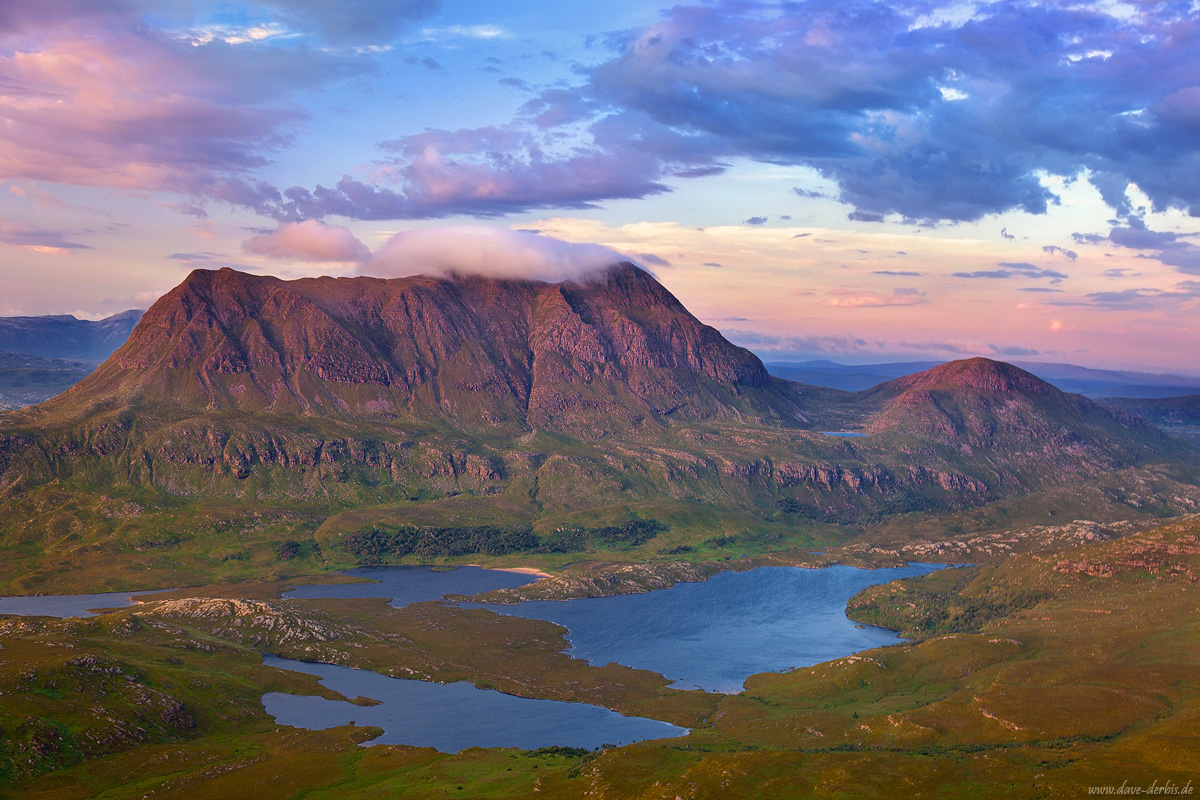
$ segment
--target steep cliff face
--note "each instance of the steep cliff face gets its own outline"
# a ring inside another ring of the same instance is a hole
[[[624,263],[590,280],[555,284],[516,280],[323,278],[288,281],[225,270],[197,271],[149,310],[124,347],[57,405],[65,408],[101,398],[203,410],[321,414],[382,419],[448,420],[457,425],[515,431],[538,427],[592,436],[643,424],[662,424],[668,415],[686,420],[767,416],[785,424],[800,425],[799,399],[786,382],[772,381],[758,359],[697,320],[646,272]]]

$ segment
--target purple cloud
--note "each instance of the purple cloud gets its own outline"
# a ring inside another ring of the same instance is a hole
[[[69,237],[76,235],[66,231],[52,230],[6,220],[0,218],[0,244],[42,251],[70,251],[92,249],[89,245],[71,241]]]
[[[736,158],[813,167],[837,185],[838,198],[852,206],[851,219],[875,221],[894,213],[912,221],[971,220],[1013,208],[1040,214],[1058,200],[1038,179],[1043,172],[1074,177],[1087,169],[1105,198],[1117,211],[1126,211],[1125,188],[1135,181],[1158,207],[1200,208],[1200,91],[1191,90],[1198,59],[1188,10],[1172,2],[1141,6],[1134,17],[1113,16],[1096,7],[998,3],[980,6],[966,22],[918,23],[938,7],[926,3],[811,0],[780,4],[747,0],[720,0],[706,5],[674,6],[654,25],[608,38],[615,55],[587,72],[579,86],[555,88],[528,102],[511,127],[563,135],[577,145],[568,155],[551,156],[553,149],[524,146],[501,156],[481,136],[475,148],[454,151],[455,167],[473,180],[434,184],[442,170],[423,176],[405,141],[420,142],[430,134],[417,134],[394,145],[393,169],[405,175],[402,215],[490,214],[556,205],[570,207],[664,191],[663,177],[710,174]],[[541,174],[581,184],[578,190],[529,183]],[[338,212],[373,217],[379,210],[342,204]],[[623,144],[618,129],[636,136],[637,148]],[[593,171],[598,163],[612,172],[599,181]],[[470,137],[471,131],[437,133],[444,138]],[[479,182],[489,185],[488,198],[476,197]]]
[[[371,256],[370,250],[345,227],[327,224],[316,220],[306,220],[299,222],[286,222],[281,224],[277,230],[256,235],[243,243],[243,251],[274,259],[307,262],[362,262]]]
[[[1052,285],[1058,283],[1070,276],[1057,271],[1043,268],[1027,262],[1000,262],[998,265],[999,269],[952,273],[953,277],[972,279],[980,278],[989,279],[1006,279],[1015,277],[1026,278],[1049,278]]]
[[[1171,232],[1152,230],[1146,227],[1144,220],[1135,216],[1130,216],[1126,225],[1112,228],[1107,237],[1093,234],[1073,234],[1077,241],[1085,240],[1089,243],[1109,242],[1118,247],[1142,251],[1139,257],[1158,261],[1166,265],[1174,267],[1184,274],[1200,275],[1200,248],[1184,239],[1184,235]],[[1110,277],[1119,277],[1125,272],[1121,270],[1110,270],[1104,274]]]
[[[1047,245],[1042,247],[1043,252],[1053,255],[1055,254],[1059,254],[1072,261],[1078,260],[1078,252],[1070,250],[1054,245]]]

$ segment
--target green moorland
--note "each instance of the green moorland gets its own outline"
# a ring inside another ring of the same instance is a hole
[[[320,496],[280,503],[268,497],[179,496],[145,485],[119,481],[98,490],[91,483],[106,477],[57,479],[10,492],[0,498],[0,595],[145,590],[220,582],[328,573],[365,563],[434,564],[475,563],[487,566],[517,563],[550,571],[582,562],[703,563],[748,557],[780,559],[788,564],[817,548],[838,555],[841,563],[895,564],[900,558],[974,563],[1021,550],[1087,540],[1080,536],[1043,536],[1072,520],[1089,519],[1103,539],[1156,524],[1156,521],[1200,508],[1200,477],[1195,466],[1177,464],[1131,467],[1080,480],[1055,483],[1017,498],[1003,497],[948,510],[940,504],[901,512],[872,513],[868,499],[856,498],[846,485],[827,493],[829,502],[869,504],[865,511],[844,518],[835,511],[823,516],[791,497],[749,484],[756,494],[742,505],[717,505],[702,492],[680,498],[656,494],[652,482],[612,483],[612,496],[579,496],[571,487],[589,483],[600,471],[577,475],[573,481],[543,463],[534,476],[541,499],[533,500],[516,475],[496,494],[476,490],[365,504]],[[426,535],[411,546],[381,546],[404,531],[416,529]],[[618,532],[628,526],[650,526],[632,535]],[[929,549],[950,536],[954,546]],[[338,476],[326,476],[323,482],[338,487]]]
[[[594,668],[565,656],[561,629],[547,623],[429,604],[394,610],[376,601],[281,601],[281,582],[233,584],[183,591],[89,620],[0,619],[0,706],[2,791],[19,798],[212,798],[529,797],[565,798],[884,797],[1077,797],[1094,787],[1186,785],[1200,774],[1200,519],[1191,517],[1108,540],[1091,531],[1094,541],[1003,555],[981,565],[867,589],[850,603],[853,618],[900,627],[913,641],[783,673],[752,676],[742,694],[723,696],[669,689],[659,675],[613,666]],[[586,700],[691,726],[690,736],[597,751],[470,749],[454,755],[400,746],[359,747],[374,731],[350,726],[312,733],[274,725],[257,700],[267,690],[330,694],[309,677],[262,666],[263,651],[440,680],[466,679],[525,696]],[[1068,536],[1043,525],[1032,537]]]

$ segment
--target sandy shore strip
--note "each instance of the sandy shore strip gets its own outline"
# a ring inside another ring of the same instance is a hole
[[[542,578],[548,578],[553,577],[548,573],[537,568],[523,567],[487,567],[487,569],[532,575]]]

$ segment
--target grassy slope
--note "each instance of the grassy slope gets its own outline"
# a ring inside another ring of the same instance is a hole
[[[88,797],[104,786],[103,797],[224,797],[253,786],[257,797],[524,797],[537,788],[541,797],[666,797],[896,796],[1002,797],[1079,796],[1091,785],[1186,783],[1200,768],[1200,557],[1200,521],[1193,519],[1129,537],[1051,552],[1014,555],[993,566],[869,590],[863,612],[901,620],[920,640],[787,673],[757,675],[742,694],[723,698],[706,723],[685,739],[643,743],[606,751],[584,762],[566,756],[475,749],[451,756],[406,747],[355,748],[352,729],[307,733],[274,728],[250,700],[256,692],[301,678],[262,668],[246,645],[256,630],[150,607],[85,623],[58,623],[3,635],[7,652],[29,647],[33,678],[10,666],[3,671],[5,731],[14,731],[17,718],[54,717],[69,728],[88,718],[80,704],[101,703],[118,720],[143,711],[114,691],[96,700],[94,686],[78,699],[60,676],[65,660],[86,651],[116,659],[195,711],[198,726],[182,733],[145,725],[147,741],[129,741],[106,755],[9,787],[26,797]],[[411,642],[398,650],[376,643],[360,649],[362,663],[424,663],[439,676],[522,682],[530,695],[557,696],[554,686],[606,692],[628,708],[674,707],[677,721],[709,715],[709,695],[683,704],[662,694],[662,684],[634,675],[569,665],[550,625],[422,606],[400,613],[369,603],[293,603],[293,612],[352,629],[359,644],[380,633],[399,634]],[[939,635],[937,622],[911,611],[939,594],[959,605],[1023,593],[1033,602],[957,622],[958,633]],[[144,626],[130,636],[121,631],[134,616],[169,627]],[[20,707],[9,704],[16,682],[26,683]],[[210,654],[184,643],[190,641],[218,648]],[[124,691],[135,682],[107,677]],[[186,689],[184,673],[200,685]],[[165,653],[187,661],[172,665]]]

